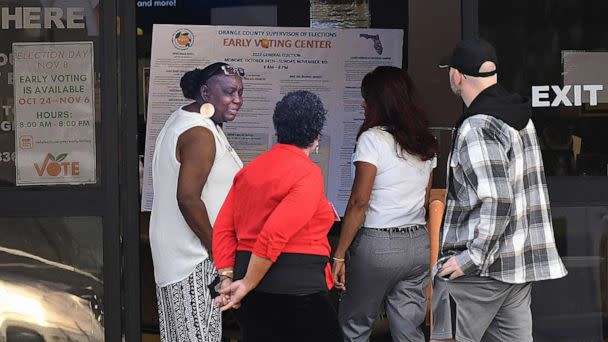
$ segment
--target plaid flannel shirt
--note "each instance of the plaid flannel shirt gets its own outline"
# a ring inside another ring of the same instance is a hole
[[[464,120],[458,131],[448,163],[448,187],[441,248],[443,262],[453,254],[464,273],[490,277],[508,283],[521,283],[564,277],[567,272],[559,256],[555,245],[549,201],[540,148],[532,119],[523,130],[518,131],[495,117],[479,114]]]

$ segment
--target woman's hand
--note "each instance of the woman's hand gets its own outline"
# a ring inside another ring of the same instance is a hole
[[[219,284],[218,283],[219,289],[218,293],[219,292],[220,293],[216,298],[215,296],[214,301],[217,306],[221,307],[227,304],[230,300],[230,299],[229,295],[227,295],[221,294],[221,290],[228,288],[232,283],[232,279],[227,277],[220,277],[221,280]]]
[[[338,261],[340,260],[334,260],[332,267],[332,274],[335,285],[336,288],[342,290],[346,290],[345,283],[345,275],[346,269],[344,261]]]
[[[245,279],[241,280],[238,280],[225,287],[220,290],[221,296],[226,299],[221,308],[221,311],[225,311],[229,309],[239,309],[241,300],[250,292],[252,288]]]
[[[346,291],[345,282],[345,277],[346,269],[344,261],[344,257],[349,249],[353,247],[351,245],[364,221],[366,211],[368,207],[377,170],[375,165],[370,163],[359,161],[355,161],[355,176],[351,193],[344,216],[342,223],[340,235],[337,246],[335,249],[333,260],[332,273],[336,288]]]

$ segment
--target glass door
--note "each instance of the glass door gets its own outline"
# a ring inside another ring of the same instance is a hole
[[[115,2],[102,0],[11,0],[1,2],[0,31],[0,211],[0,334],[0,340],[57,341],[121,341],[121,273],[119,197],[119,144],[120,90]]]

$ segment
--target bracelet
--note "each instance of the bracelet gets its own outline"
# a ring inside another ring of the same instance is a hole
[[[225,270],[227,271],[223,271],[219,273],[220,276],[224,276],[233,275],[233,270]]]
[[[219,275],[220,279],[220,281],[227,280],[225,279],[230,279],[232,282],[233,278],[232,276],[224,275]]]
[[[334,257],[332,258],[334,261],[343,262],[346,260],[344,258],[340,258]]]

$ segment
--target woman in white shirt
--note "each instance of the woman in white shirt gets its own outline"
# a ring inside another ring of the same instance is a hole
[[[431,185],[432,171],[436,163],[435,155],[438,150],[437,142],[429,130],[426,116],[419,105],[413,83],[406,71],[396,67],[380,66],[365,76],[361,86],[365,119],[359,132],[353,161],[355,165],[354,183],[343,221],[339,242],[334,255],[333,274],[337,289],[345,290],[339,308],[339,319],[346,341],[367,341],[382,304],[384,303],[393,341],[425,341],[420,326],[425,319],[426,305],[426,289],[429,279],[429,257],[430,249],[426,221],[425,205]]]
[[[154,196],[150,225],[150,241],[158,300],[160,335],[162,342],[221,342],[222,325],[219,307],[214,304],[211,291],[215,289],[213,282],[217,279],[229,284],[232,274],[218,274],[212,260],[212,227],[231,186],[234,176],[242,167],[241,161],[229,143],[221,127],[223,123],[234,120],[243,102],[242,95],[244,70],[218,61],[202,69],[195,69],[184,74],[180,82],[184,97],[194,101],[177,109],[168,119],[157,137],[152,164]]]

